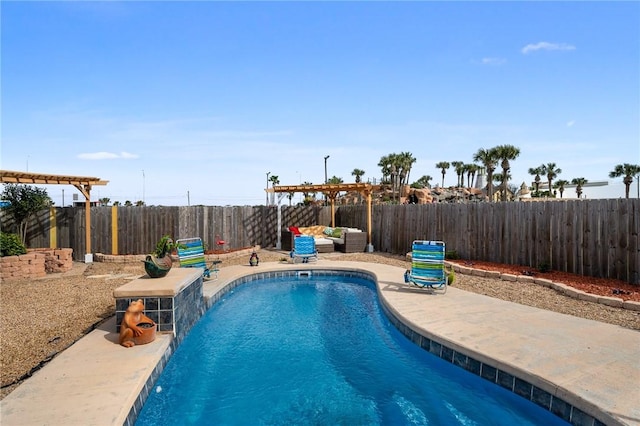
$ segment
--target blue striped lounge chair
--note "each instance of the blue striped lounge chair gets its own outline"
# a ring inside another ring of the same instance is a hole
[[[176,241],[177,245],[177,251],[179,262],[181,267],[188,267],[203,268],[203,278],[209,278],[213,275],[216,280],[218,277],[220,260],[214,260],[208,266],[206,260],[204,246],[201,238],[194,238],[180,239]]]
[[[441,241],[429,241],[417,240],[412,242],[412,262],[411,271],[405,272],[405,282],[410,283],[423,288],[437,289],[446,291],[448,280],[448,274],[445,268],[444,260],[445,258],[445,243]]]
[[[307,235],[297,235],[294,239],[294,246],[291,252],[291,256],[295,264],[299,260],[303,263],[308,263],[310,259],[317,261],[318,257],[318,253],[316,248],[315,239],[313,236]]]

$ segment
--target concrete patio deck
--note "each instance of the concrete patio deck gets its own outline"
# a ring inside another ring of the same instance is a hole
[[[450,287],[445,295],[431,293],[404,285],[402,268],[360,262],[334,262],[323,258],[316,263],[300,265],[265,263],[257,267],[233,266],[221,269],[218,280],[205,282],[204,297],[210,297],[230,282],[249,274],[290,269],[358,270],[375,273],[381,298],[391,313],[406,326],[404,331],[418,344],[449,348],[438,353],[445,359],[451,349],[450,361],[471,370],[477,365],[487,365],[486,371],[496,371],[495,381],[506,388],[505,381],[510,379],[515,393],[522,393],[523,383],[529,384],[528,391],[543,390],[542,396],[556,397],[578,408],[576,422],[581,420],[580,413],[586,413],[598,419],[595,424],[640,425],[640,332],[507,302],[467,292]],[[161,335],[151,344],[126,349],[118,345],[115,320],[111,319],[62,353],[0,402],[0,424],[5,425],[121,425],[126,422],[128,413],[155,366],[164,355],[172,339],[171,335]]]

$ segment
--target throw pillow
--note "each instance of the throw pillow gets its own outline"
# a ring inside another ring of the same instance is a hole
[[[301,235],[301,233],[298,227],[294,226],[290,226],[288,229],[295,235]]]
[[[335,228],[332,233],[331,236],[335,238],[341,238],[342,234],[342,229],[340,228]]]
[[[328,236],[332,236],[332,234],[334,231],[334,229],[330,227],[326,227],[323,232],[324,234]]]

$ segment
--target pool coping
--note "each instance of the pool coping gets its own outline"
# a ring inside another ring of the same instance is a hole
[[[372,278],[376,283],[383,308],[391,321],[416,344],[438,356],[486,379],[491,376],[496,383],[542,406],[549,401],[547,409],[575,424],[601,424],[640,425],[640,410],[637,406],[640,378],[640,333],[620,327],[515,304],[467,292],[451,287],[445,296],[410,287],[403,283],[404,268],[361,262],[337,262],[322,259],[311,264],[264,263],[257,267],[233,266],[221,269],[218,280],[206,281],[203,290],[207,309],[234,286],[265,274],[316,269],[341,273],[352,271]],[[117,345],[114,321],[102,325],[61,354],[0,402],[3,425],[60,423],[71,424],[132,424],[148,394],[153,391],[153,384],[178,344],[170,335],[161,334],[150,344],[127,349]],[[564,325],[553,332],[549,332],[549,324],[560,322]],[[526,324],[523,330],[515,330],[512,324]],[[538,343],[543,347],[531,349],[530,341]],[[424,312],[437,312],[438,316],[427,316]]]

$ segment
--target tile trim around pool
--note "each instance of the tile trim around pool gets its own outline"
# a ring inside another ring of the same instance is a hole
[[[385,304],[379,297],[380,304],[386,316],[397,329],[417,346],[469,372],[498,385],[520,396],[549,411],[573,425],[590,426],[606,426],[606,424],[560,398],[532,384],[525,380],[447,346],[437,340],[423,335],[415,331],[401,321]],[[230,282],[211,297],[204,301],[205,311],[215,304],[240,285],[259,280],[305,275],[353,277],[366,279],[376,283],[376,278],[374,274],[361,271],[312,269],[303,270],[288,270],[257,273],[244,276]],[[124,424],[126,426],[133,426],[148,396],[171,356],[184,337],[184,335],[174,339],[148,379],[130,411]]]

